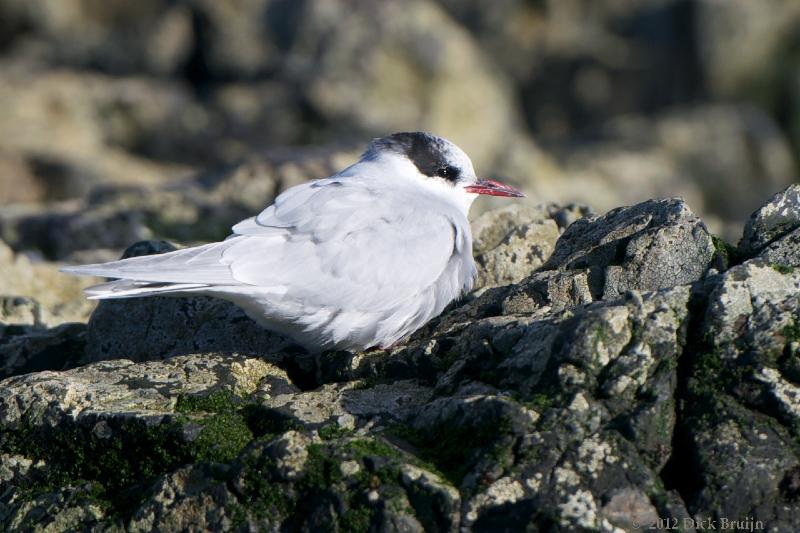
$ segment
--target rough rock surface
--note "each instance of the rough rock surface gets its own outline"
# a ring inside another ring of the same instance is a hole
[[[88,318],[94,308],[94,304],[81,297],[84,288],[96,282],[96,278],[78,278],[67,276],[58,272],[58,264],[48,263],[20,254],[15,254],[0,238],[0,298],[4,298],[3,308],[0,312],[0,322],[22,324],[55,326],[62,323],[84,321]],[[31,309],[24,314],[21,309],[14,309],[21,304],[5,297],[33,297],[36,302],[25,304]]]
[[[552,204],[536,206],[518,203],[487,212],[472,222],[473,240],[473,249],[478,270],[478,277],[473,288],[475,290],[519,282],[528,276],[549,258],[560,234],[574,221],[591,213],[589,207],[574,205],[563,207]]]
[[[771,197],[769,202],[754,212],[745,225],[744,232],[739,245],[743,253],[753,254],[759,251],[800,226],[800,186],[793,185]]]
[[[491,213],[475,222],[481,266],[504,265],[484,274],[484,292],[458,305],[394,349],[310,355],[254,327],[231,306],[200,299],[111,302],[97,308],[87,328],[79,323],[49,330],[39,323],[37,302],[22,298],[3,300],[0,349],[65,355],[59,367],[5,363],[0,397],[0,525],[4,529],[168,531],[203,530],[396,531],[636,531],[659,520],[747,520],[771,531],[791,531],[800,519],[800,377],[799,348],[800,273],[795,271],[797,217],[783,208],[792,190],[777,195],[753,216],[786,210],[779,224],[749,223],[745,235],[769,234],[760,248],[734,248],[711,235],[681,200],[650,201],[595,217],[576,207],[513,208]],[[170,245],[151,241],[131,248],[128,254],[166,252]]]

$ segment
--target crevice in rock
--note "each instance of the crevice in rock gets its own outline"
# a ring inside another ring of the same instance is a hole
[[[677,384],[675,394],[675,425],[672,433],[671,454],[659,475],[666,489],[676,491],[688,510],[703,485],[698,473],[697,458],[692,446],[687,424],[688,424],[685,404],[688,400],[688,381],[692,375],[697,357],[705,351],[707,342],[703,337],[703,327],[708,301],[708,294],[704,287],[704,279],[692,285],[692,293],[688,305],[688,326],[686,334],[686,344],[677,359]]]
[[[287,357],[280,366],[285,370],[292,384],[299,388],[302,391],[309,391],[317,388],[319,385],[316,379],[316,373],[312,370],[303,367],[293,358]]]

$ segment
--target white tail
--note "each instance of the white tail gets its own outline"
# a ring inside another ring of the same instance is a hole
[[[97,300],[142,297],[170,293],[190,292],[197,289],[208,287],[206,284],[188,283],[150,282],[144,281],[126,280],[122,279],[92,286],[85,289],[88,299]]]

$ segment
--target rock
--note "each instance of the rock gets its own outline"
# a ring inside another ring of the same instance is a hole
[[[781,66],[791,55],[793,32],[800,18],[800,8],[789,0],[771,0],[768,5],[755,6],[745,0],[735,0],[730,2],[715,0],[702,0],[697,4],[696,17],[699,58],[707,78],[707,83],[712,93],[728,97],[740,98],[753,93],[762,98],[766,96],[775,98],[785,86],[781,82]],[[747,41],[752,46],[742,46]]]
[[[557,4],[533,3],[522,0],[501,0],[490,5],[476,0],[439,0],[445,9],[472,33],[480,44],[519,88],[528,123],[538,139],[553,143],[611,117],[661,108],[691,99],[702,88],[697,78],[694,52],[686,37],[694,34],[690,7],[677,0],[654,0],[625,4],[610,2],[600,4],[588,0]]]
[[[783,236],[779,237],[761,250],[758,256],[768,263],[780,267],[800,267],[800,227]]]
[[[53,326],[68,322],[82,322],[86,320],[94,308],[94,303],[86,300],[82,292],[84,288],[97,282],[97,278],[77,278],[65,275],[57,271],[60,265],[41,261],[33,261],[24,255],[15,253],[0,239],[0,297],[3,303],[0,312],[0,322],[11,324],[44,325]]]
[[[4,381],[5,387],[0,396],[0,419],[5,427],[29,429],[60,421],[67,424],[93,420],[92,429],[95,433],[100,422],[111,424],[113,420],[157,422],[176,410],[176,402],[179,396],[186,395],[186,412],[192,411],[196,397],[224,403],[224,398],[215,398],[212,393],[226,392],[243,395],[254,392],[259,382],[265,377],[276,376],[289,383],[283,371],[261,360],[241,355],[222,355],[208,353],[201,355],[179,356],[166,361],[156,361],[137,364],[129,360],[121,359],[106,361],[62,372],[42,372],[13,377]],[[203,409],[217,409],[214,405],[207,406]]]
[[[353,162],[357,154],[345,147],[332,146],[325,148],[271,150],[217,170],[209,170],[179,183],[168,183],[160,187],[97,185],[85,199],[53,205],[43,212],[40,208],[0,209],[0,234],[14,250],[35,251],[50,259],[63,260],[81,253],[98,249],[123,250],[133,242],[158,237],[182,241],[221,240],[229,235],[231,226],[243,219],[255,215],[272,202],[275,196],[287,188],[307,180],[327,176]]]
[[[115,78],[105,75],[61,69],[51,71],[12,62],[4,62],[0,96],[6,104],[6,111],[0,119],[0,139],[4,152],[15,154],[28,165],[42,188],[41,199],[74,198],[83,195],[93,184],[105,183],[154,185],[179,178],[191,170],[190,166],[173,163],[181,160],[174,146],[189,146],[198,125],[209,122],[208,114],[183,87],[175,83],[138,78]],[[165,161],[158,162],[143,156],[149,154],[158,155],[158,150],[170,152],[173,162]],[[204,152],[196,151],[197,157]]]
[[[729,257],[682,200],[651,200],[596,216],[582,208],[520,207],[490,214],[476,222],[480,255],[528,246],[511,239],[524,226],[546,226],[562,232],[545,264],[526,263],[525,279],[490,288],[451,309],[399,346],[361,353],[308,354],[253,328],[228,304],[198,299],[109,302],[98,308],[87,329],[87,349],[76,348],[79,368],[11,376],[0,384],[0,528],[160,530],[326,530],[483,531],[537,529],[627,530],[698,517],[748,517],[767,528],[789,531],[797,521],[798,421],[800,414],[797,309],[800,305],[800,275],[789,263],[768,263],[769,252],[795,257],[794,229],[788,229],[753,258]],[[6,316],[23,324],[6,325],[0,347],[57,333],[37,325],[35,301],[8,299]],[[167,242],[138,243],[126,252],[128,256],[172,250]]]
[[[472,223],[473,241],[473,250],[478,268],[478,278],[473,289],[478,289],[515,283],[525,278],[542,265],[549,258],[559,234],[575,220],[592,212],[586,206],[569,206],[565,208],[554,205],[540,205],[534,206],[521,203],[486,212]]]
[[[408,416],[413,409],[429,400],[432,392],[430,388],[411,381],[406,380],[364,388],[357,382],[345,384],[327,384],[316,390],[303,392],[291,391],[277,395],[272,392],[264,397],[263,404],[286,418],[310,428],[319,428],[325,426],[353,429],[354,418],[369,419],[386,424],[396,423]]]
[[[765,204],[753,213],[745,226],[742,238],[739,244],[739,248],[743,254],[752,255],[758,252],[777,239],[788,234],[800,226],[800,186],[792,185],[775,195]]]
[[[86,350],[82,363],[118,358],[142,361],[201,351],[258,353],[265,357],[269,352],[281,360],[282,354],[291,344],[280,336],[265,330],[257,325],[232,303],[209,297],[154,297],[101,301],[91,316],[86,333]],[[149,241],[133,244],[123,256],[128,257],[173,251],[175,247],[166,242]]]
[[[99,8],[80,0],[67,0],[54,9],[48,4],[37,4],[12,0],[4,0],[0,5],[0,18],[4,20],[7,40],[12,41],[16,38],[17,53],[56,63],[65,63],[83,67],[99,67],[103,70],[120,73],[145,70],[156,74],[171,74],[180,69],[188,58],[193,44],[190,14],[184,6],[158,0],[146,0],[135,5],[117,1],[105,3]]]
[[[283,1],[259,0],[249,0],[236,6],[207,0],[199,0],[191,2],[194,13],[196,37],[201,41],[196,53],[200,55],[199,61],[212,79],[254,79],[275,71],[283,66],[282,55],[286,53],[286,49],[299,25],[298,17],[302,16],[305,6]]]
[[[0,205],[8,205],[19,202],[33,202],[46,197],[46,192],[31,163],[19,154],[14,153],[0,152]]]
[[[41,308],[38,302],[31,298],[19,296],[6,296],[0,298],[0,322],[3,326],[10,325],[24,325],[41,326]]]
[[[795,273],[777,270],[759,259],[735,267],[720,277],[710,294],[704,323],[700,332],[702,343],[688,356],[687,367],[686,401],[678,411],[677,436],[684,445],[676,451],[674,462],[691,475],[676,476],[673,481],[685,497],[686,504],[699,516],[732,516],[745,506],[751,521],[759,520],[777,530],[790,530],[800,517],[794,495],[789,488],[800,459],[796,451],[797,435],[796,426],[800,411],[798,379],[796,314],[800,276]],[[728,492],[718,487],[737,487]]]
[[[681,199],[646,201],[634,206],[615,209],[600,217],[592,216],[579,219],[567,228],[556,243],[552,255],[540,269],[507,291],[487,294],[484,300],[475,305],[493,305],[499,314],[528,313],[545,306],[555,311],[588,303],[595,300],[616,298],[631,290],[651,291],[699,281],[719,259],[713,239],[701,220],[695,216]]]
[[[412,459],[388,444],[372,437],[348,437],[354,426],[318,432],[328,443],[314,433],[279,430],[301,419],[288,420],[264,403],[247,403],[257,384],[273,383],[272,393],[286,394],[296,390],[284,372],[256,358],[205,354],[175,357],[168,361],[137,364],[124,360],[97,363],[63,373],[32,374],[5,381],[0,398],[0,424],[9,429],[0,439],[4,448],[22,447],[34,434],[49,460],[40,469],[42,478],[52,480],[64,475],[92,476],[98,471],[117,480],[107,483],[100,479],[54,491],[25,478],[18,465],[29,465],[19,455],[2,455],[5,474],[0,492],[6,497],[0,519],[5,526],[40,522],[64,515],[77,516],[72,522],[56,518],[52,528],[59,530],[81,525],[118,523],[108,506],[129,516],[128,530],[177,529],[201,519],[209,528],[230,527],[231,523],[318,522],[364,523],[370,519],[432,524],[444,517],[457,525],[458,496],[455,490],[426,469],[406,463]],[[335,494],[345,497],[346,510],[327,514],[303,513],[307,500],[335,498]],[[372,414],[398,405],[395,400],[378,404],[356,400],[346,405],[362,405],[359,426],[369,421]],[[120,490],[133,499],[134,509],[111,504],[104,497],[121,495]],[[71,435],[67,449],[62,447],[52,425]],[[240,458],[228,467],[208,465],[205,461],[229,461],[241,451]],[[98,483],[103,484],[100,499],[85,507]],[[192,456],[208,466],[181,467]],[[419,507],[429,514],[417,518],[406,510]],[[21,490],[33,490],[34,500],[23,500]],[[48,506],[52,510],[48,519],[37,513]],[[7,483],[9,476],[18,482],[13,486]],[[375,497],[365,494],[374,489]]]
[[[86,325],[78,323],[64,324],[50,329],[33,326],[10,326],[0,323],[0,379],[16,375],[47,370],[61,370],[73,368],[83,356],[86,344],[85,335]]]

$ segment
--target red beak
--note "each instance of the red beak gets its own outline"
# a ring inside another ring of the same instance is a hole
[[[513,197],[524,197],[524,194],[520,191],[512,187],[493,180],[483,179],[485,180],[479,180],[476,184],[465,187],[465,191],[472,193],[496,196]]]

